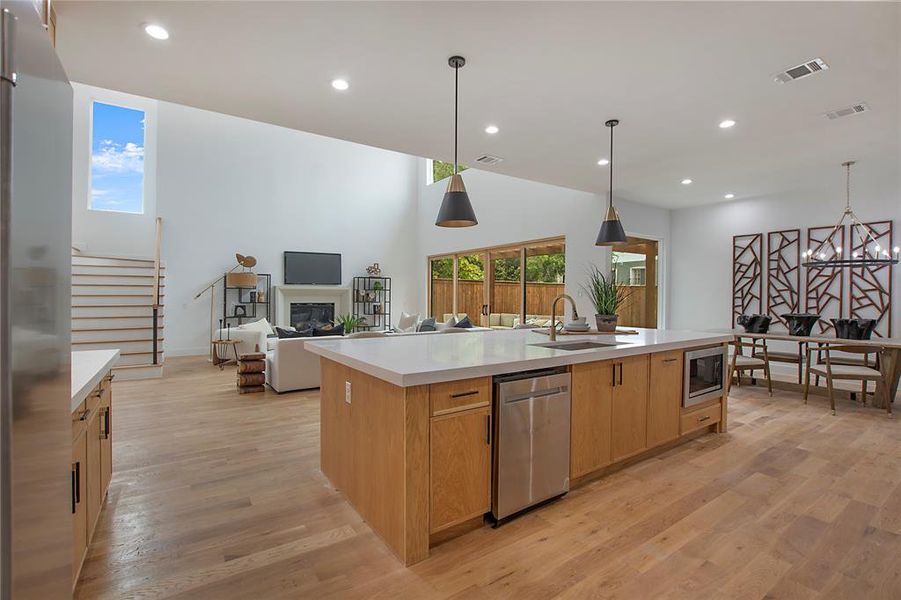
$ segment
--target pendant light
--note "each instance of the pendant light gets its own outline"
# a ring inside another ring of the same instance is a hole
[[[807,268],[824,268],[893,265],[899,263],[899,247],[891,249],[881,248],[876,236],[872,230],[856,216],[851,207],[850,196],[850,170],[856,161],[848,161],[841,164],[846,170],[846,204],[843,212],[839,220],[825,240],[818,245],[815,250],[808,249],[801,255],[805,260],[801,265]],[[833,246],[831,241],[836,232],[845,224],[846,218],[852,234],[852,246],[854,245],[852,233],[857,232],[857,237],[860,241],[860,257],[857,250],[852,249],[850,256],[840,246]]]
[[[462,178],[458,173],[458,77],[459,69],[465,65],[465,59],[460,56],[453,56],[448,59],[449,66],[454,69],[455,85],[454,116],[454,172],[448,184],[435,224],[441,227],[467,227],[477,225],[477,221]]]
[[[613,179],[614,157],[614,143],[613,128],[619,124],[619,120],[615,119],[607,120],[605,124],[610,130],[609,182],[608,209],[604,220],[599,231],[596,242],[596,246],[611,246],[626,243],[627,241],[626,235],[618,214],[613,204]]]

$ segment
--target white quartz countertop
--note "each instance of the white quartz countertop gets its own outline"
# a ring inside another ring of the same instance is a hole
[[[75,351],[71,353],[71,411],[75,411],[81,403],[115,363],[119,357],[120,353],[118,349]]]
[[[656,352],[724,343],[733,339],[733,334],[689,331],[637,329],[638,335],[574,335],[558,336],[557,342],[585,341],[616,342],[617,346],[580,350],[563,350],[533,346],[533,344],[550,342],[548,336],[526,329],[475,331],[459,334],[410,335],[387,336],[382,338],[333,338],[305,342],[308,351],[397,385],[404,387],[582,363]]]

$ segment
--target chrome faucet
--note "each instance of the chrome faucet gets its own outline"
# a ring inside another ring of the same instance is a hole
[[[549,335],[551,341],[556,341],[556,310],[558,301],[564,298],[568,300],[572,306],[572,320],[575,321],[578,317],[576,305],[573,299],[568,294],[559,294],[552,301],[550,330]]]

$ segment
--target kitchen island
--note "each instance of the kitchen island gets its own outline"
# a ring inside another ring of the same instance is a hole
[[[365,339],[331,339],[307,342],[306,348],[321,357],[321,470],[400,559],[408,566],[429,557],[429,546],[479,526],[492,504],[492,377],[554,367],[565,369],[571,377],[569,477],[572,487],[707,432],[726,430],[726,405],[721,392],[699,404],[682,407],[685,351],[722,346],[733,338],[731,334],[639,329],[637,335],[600,335],[560,336],[558,344],[589,341],[612,345],[574,350],[548,346],[548,337],[530,330],[469,332],[465,334],[400,335]]]

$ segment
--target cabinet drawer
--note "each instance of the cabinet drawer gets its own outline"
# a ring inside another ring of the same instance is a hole
[[[681,417],[681,425],[680,429],[682,435],[711,425],[720,422],[722,409],[720,401],[713,404],[683,413]]]
[[[439,383],[430,385],[430,416],[439,416],[465,410],[490,406],[491,394],[491,385],[489,377]]]
[[[87,397],[71,415],[72,421],[72,436],[73,442],[86,428],[86,426],[91,417],[99,408],[101,392],[101,388],[99,384],[90,393]]]

